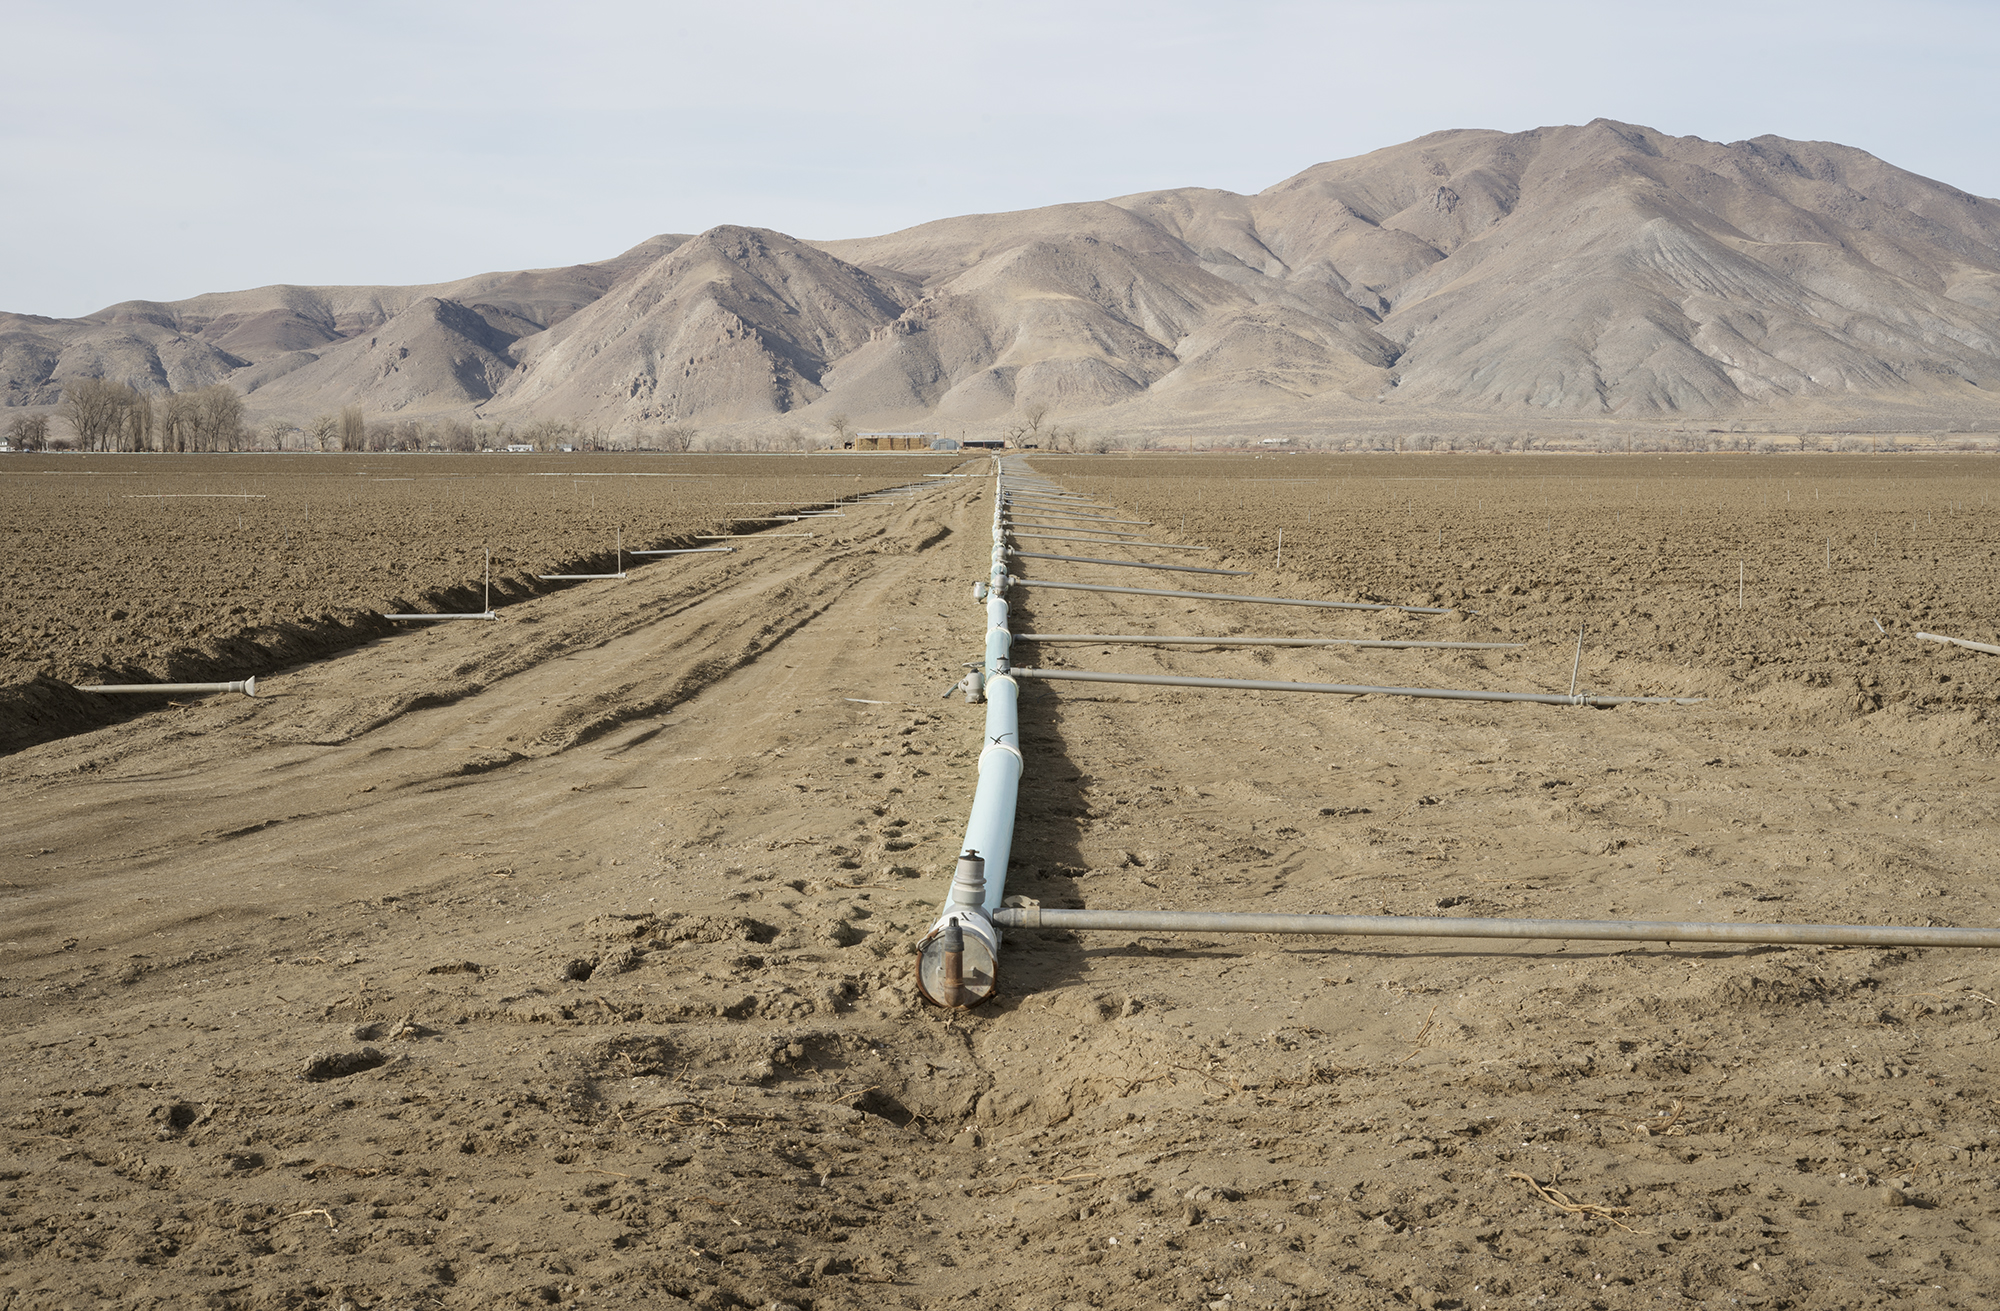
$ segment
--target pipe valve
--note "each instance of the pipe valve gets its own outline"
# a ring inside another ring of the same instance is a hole
[[[985,896],[985,862],[977,851],[968,850],[958,858],[948,899],[951,904],[973,907],[983,907]]]
[[[939,942],[942,963],[941,986],[942,1000],[949,1006],[959,1006],[963,983],[963,965],[964,935],[959,926],[958,917],[950,918]]]
[[[963,913],[950,915],[920,943],[917,981],[919,992],[931,1004],[950,1009],[974,1007],[993,998],[997,990],[996,978],[998,934],[982,910],[969,906]]]

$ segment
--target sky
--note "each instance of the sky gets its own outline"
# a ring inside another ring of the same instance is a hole
[[[11,52],[0,89],[0,310],[67,318],[130,299],[164,300],[271,284],[408,284],[607,258],[654,234],[746,223],[814,240],[879,234],[937,218],[1195,185],[1254,193],[1308,167],[1450,128],[1526,129],[1605,117],[1724,142],[1764,135],[1839,142],[1982,196],[2000,197],[1999,3],[1989,0],[1626,3],[1622,0],[1448,0],[987,3],[900,0],[732,5],[615,0],[345,3],[4,0],[0,24]]]

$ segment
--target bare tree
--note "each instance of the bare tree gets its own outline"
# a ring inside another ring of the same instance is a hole
[[[573,444],[575,440],[575,430],[569,422],[551,419],[539,419],[525,426],[518,435],[521,441],[533,445],[540,451],[549,451]]]
[[[198,450],[219,451],[238,449],[242,444],[244,406],[242,398],[229,384],[217,382],[192,394],[196,403],[196,423],[198,435]]]
[[[125,394],[123,411],[120,417],[118,448],[122,451],[136,452],[152,450],[156,416],[152,399],[146,394],[129,385],[124,388]]]
[[[843,446],[848,444],[852,436],[852,430],[850,418],[845,412],[829,416],[826,421],[829,427],[833,432],[837,441]]]
[[[442,444],[446,450],[454,452],[471,452],[479,449],[479,435],[473,425],[461,420],[449,419],[440,424]]]
[[[296,426],[285,420],[271,420],[266,423],[262,431],[262,435],[272,449],[282,451],[290,434],[298,430]]]
[[[661,435],[660,439],[663,449],[670,452],[685,452],[690,450],[698,434],[698,430],[694,426],[685,424],[675,424],[666,428]]]
[[[106,450],[122,425],[128,388],[101,378],[86,378],[68,384],[62,389],[59,412],[73,430],[78,448],[82,450]]]
[[[359,406],[350,405],[342,408],[339,415],[337,449],[343,451],[359,451],[365,448],[367,436],[367,427],[363,413]]]
[[[306,431],[315,451],[324,451],[337,448],[340,421],[338,417],[331,413],[324,413],[313,418],[307,426]]]
[[[1049,406],[1045,404],[1034,404],[1023,409],[1018,420],[1007,429],[1007,440],[1015,446],[1042,445],[1043,427],[1049,415]]]
[[[47,446],[49,434],[49,418],[43,414],[15,416],[8,425],[7,434],[8,441],[15,449],[23,451],[41,451]]]
[[[169,393],[164,401],[159,423],[159,445],[161,450],[172,453],[183,453],[199,449],[200,420],[197,394],[192,392]]]

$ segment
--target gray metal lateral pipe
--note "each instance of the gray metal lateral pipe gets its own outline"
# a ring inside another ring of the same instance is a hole
[[[1450,614],[1447,608],[1388,604],[1326,601],[1254,595],[1243,595],[1131,587],[1015,578],[1013,585],[1051,589],[1089,591],[1243,603],[1275,604],[1316,608],[1386,611],[1427,614]]]
[[[1531,940],[1585,940],[1690,943],[1986,948],[2000,947],[2000,928],[1923,928],[1888,925],[1778,924],[1465,918],[1049,909],[1030,907],[1000,909],[992,918],[1003,928],[1147,931],[1181,933],[1242,933]]]
[[[1091,522],[1102,522],[1144,526],[1152,526],[1155,521],[1142,521],[1091,515],[1070,514],[1051,511],[1023,510],[1019,516],[1010,517],[1026,517],[1040,519],[1058,519]]]
[[[1331,684],[1168,675],[1129,674],[1015,667],[1013,676],[1023,679],[1210,688],[1214,689],[1317,693],[1354,696],[1383,695],[1467,701],[1506,702],[1603,707],[1624,704],[1696,704],[1705,698],[1688,698],[1550,694]]]
[[[2000,655],[2000,645],[1990,644],[1964,639],[1921,632],[1917,632],[1913,636],[1918,639],[1944,643],[1971,650],[1992,654]]]
[[[256,677],[243,680],[205,683],[177,683],[75,686],[75,690],[100,694],[165,694],[170,695],[216,693],[239,693],[254,697],[256,693]]]
[[[1140,534],[1114,530],[1099,530],[1080,527],[1071,523],[1055,523],[1025,522],[1010,518],[1007,525],[1010,532],[1018,533],[1024,529],[1038,532],[1070,534],[1093,539],[1131,540],[1141,538]],[[1073,535],[1070,540],[1079,539]]]
[[[1054,541],[1094,545],[1112,545],[1135,548],[1189,552],[1203,552],[1209,549],[1203,546],[1172,544],[1130,539],[1105,540],[1101,537],[1070,536],[1065,533],[1039,533],[1010,530],[1009,536],[1016,540]]]
[[[1527,644],[1375,639],[1273,637],[1235,637],[1167,636],[1139,634],[1028,633],[1015,635],[1017,641],[1047,643],[1165,645],[1185,645],[1227,647],[1267,646],[1288,647],[1332,646],[1337,645],[1367,648],[1411,648],[1472,650],[1517,649]]]
[[[1029,552],[1008,548],[1006,555],[1017,558],[1072,562],[1167,571],[1190,572],[1232,576],[1242,576],[1251,572],[1196,566],[1162,564],[1127,560],[1078,557],[1048,553]]]

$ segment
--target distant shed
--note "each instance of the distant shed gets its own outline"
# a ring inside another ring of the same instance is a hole
[[[860,451],[913,450],[933,449],[935,441],[942,435],[934,432],[868,432],[856,434],[851,442],[846,444],[845,448]]]

